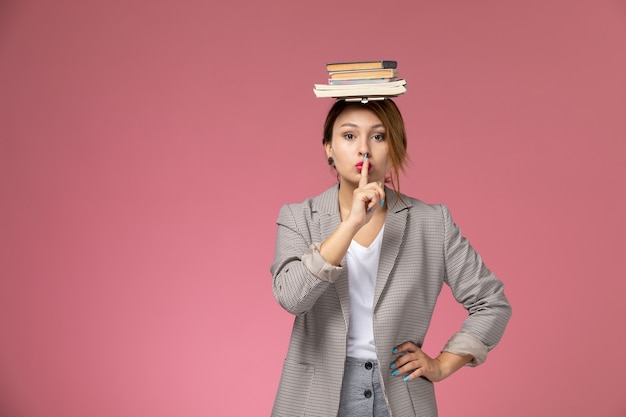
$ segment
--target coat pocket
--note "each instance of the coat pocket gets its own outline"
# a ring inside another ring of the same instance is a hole
[[[408,390],[415,416],[426,417],[437,417],[438,414],[433,383],[424,377],[421,377],[405,383]]]
[[[305,415],[306,408],[314,374],[314,365],[297,363],[285,360],[278,390],[272,413],[272,417],[296,417]]]

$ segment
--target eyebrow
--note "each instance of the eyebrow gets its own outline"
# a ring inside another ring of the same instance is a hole
[[[360,127],[356,124],[351,122],[347,122],[343,124],[338,127]],[[384,126],[381,122],[381,124],[377,124],[370,127],[372,128],[384,128]]]

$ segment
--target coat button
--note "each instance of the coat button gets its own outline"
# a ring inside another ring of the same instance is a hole
[[[371,370],[373,365],[372,364],[371,362],[367,362],[365,363],[365,367],[367,370]]]
[[[364,393],[365,398],[369,398],[373,395],[372,394],[371,390],[366,390]]]

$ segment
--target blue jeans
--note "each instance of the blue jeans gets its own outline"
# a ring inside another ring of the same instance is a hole
[[[338,416],[336,417],[390,417],[381,384],[377,360],[360,359],[347,357],[345,363]]]

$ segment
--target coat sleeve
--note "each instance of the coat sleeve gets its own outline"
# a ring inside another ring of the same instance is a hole
[[[278,226],[274,261],[270,269],[272,276],[273,294],[277,301],[284,309],[293,314],[302,314],[311,309],[317,300],[338,276],[343,268],[329,264],[322,256],[319,251],[319,242],[312,242],[310,230],[311,218],[310,211],[299,205],[286,205],[281,208],[277,222]]]
[[[464,321],[461,330],[451,338],[444,349],[454,353],[468,353],[474,355],[474,361],[470,362],[469,366],[476,366],[484,361],[489,350],[493,349],[500,340],[511,315],[511,307],[504,293],[504,285],[485,265],[480,256],[471,246],[467,239],[463,237],[459,228],[453,221],[447,207],[441,204],[445,230],[444,247],[445,271],[445,281],[450,287],[455,298],[468,311],[469,315]]]

